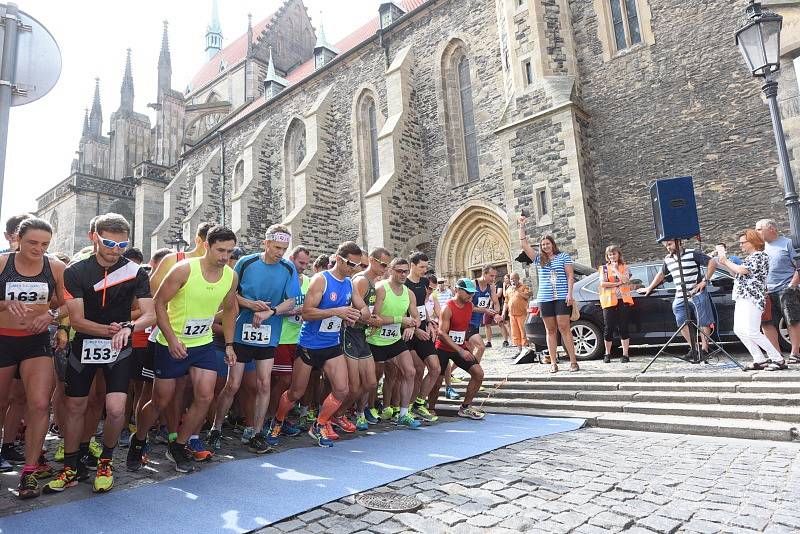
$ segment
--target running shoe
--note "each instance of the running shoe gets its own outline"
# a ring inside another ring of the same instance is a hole
[[[269,444],[266,439],[264,435],[259,433],[254,435],[250,440],[248,446],[248,450],[253,453],[259,454],[263,454],[268,453],[274,451],[274,447]]]
[[[14,467],[11,463],[7,461],[0,455],[0,473],[3,473],[11,471],[15,468]]]
[[[119,440],[118,442],[119,446],[125,448],[130,446],[131,433],[130,428],[126,424],[122,430],[120,434]]]
[[[103,458],[98,461],[97,471],[93,486],[93,492],[98,493],[102,493],[110,491],[113,486],[113,468],[111,459]]]
[[[191,453],[195,462],[201,462],[209,460],[214,454],[206,448],[206,444],[204,442],[201,438],[197,437],[189,440],[187,446],[191,452]]]
[[[410,413],[406,413],[405,415],[398,417],[397,424],[399,426],[406,426],[413,429],[419,428],[422,424],[421,422],[413,418],[413,417]]]
[[[96,458],[98,458],[102,455],[103,447],[95,438],[91,438],[89,445],[89,450],[90,454]]]
[[[161,425],[158,429],[155,434],[154,438],[154,442],[160,444],[169,444],[169,433],[166,426]]]
[[[438,416],[432,414],[424,404],[423,405],[415,404],[412,410],[414,414],[420,417],[424,422],[428,422],[430,423],[438,421]]]
[[[316,410],[311,409],[310,408],[306,414],[305,418],[309,425],[313,424],[316,420],[317,416],[317,414]]]
[[[282,435],[283,429],[283,425],[286,424],[286,421],[282,422],[278,421],[277,418],[274,418],[267,432],[267,436],[277,442],[278,438]]]
[[[251,439],[255,436],[256,433],[254,427],[247,426],[242,433],[241,439],[241,443],[244,444],[248,444]]]
[[[65,467],[56,477],[45,485],[42,491],[47,494],[55,493],[59,493],[70,487],[77,485],[79,480],[77,471],[69,468]]]
[[[373,425],[377,424],[379,421],[379,415],[378,411],[374,408],[369,408],[371,409],[366,410],[364,416],[368,424]]]
[[[329,422],[324,425],[321,426],[323,426],[325,431],[328,438],[335,441],[339,439],[339,435],[334,431],[332,424]]]
[[[364,431],[368,430],[369,426],[368,421],[367,423],[366,415],[358,415],[356,418],[355,426],[358,431]]]
[[[294,417],[299,417],[301,412],[301,410],[300,405],[296,403],[292,408],[288,414]]]
[[[458,412],[458,416],[461,417],[479,420],[485,418],[485,413],[481,410],[471,407],[460,407]]]
[[[167,458],[173,462],[174,462],[176,471],[182,473],[189,473],[195,470],[195,468],[192,464],[192,457],[187,449],[186,445],[181,445],[176,442],[168,443],[166,454]]]
[[[394,415],[394,411],[391,407],[387,406],[381,411],[380,415],[380,419],[383,421],[387,421],[391,420]]]
[[[48,431],[51,435],[61,437],[60,429],[58,425],[54,422],[51,422],[48,428]]]
[[[505,348],[509,347],[509,343],[508,340],[504,340],[502,344],[502,347]]]
[[[18,497],[21,499],[33,498],[39,496],[40,492],[38,484],[38,480],[35,472],[29,472],[21,475],[18,488]]]
[[[461,377],[455,375],[451,375],[451,382],[459,383],[464,381],[463,380]]]
[[[353,433],[357,431],[356,426],[348,419],[346,415],[336,417],[332,418],[332,424],[337,428],[346,433]]]
[[[298,435],[302,432],[298,427],[294,425],[287,419],[282,423],[280,431],[280,435],[288,437],[294,437]]]
[[[5,460],[14,465],[20,465],[25,463],[25,457],[20,447],[12,444],[2,447],[2,455],[5,459]]]
[[[207,436],[207,441],[208,445],[213,451],[217,451],[221,449],[221,430],[212,429]]]
[[[36,469],[34,472],[34,476],[38,479],[42,479],[51,477],[54,473],[54,470],[51,465],[47,462],[43,451],[38,460],[38,464]]]
[[[451,386],[447,386],[449,387],[446,387],[445,397],[450,400],[460,400],[460,396]]]
[[[316,422],[314,422],[308,432],[308,434],[317,442],[318,446],[323,447],[332,447],[334,444],[328,432],[327,427],[328,425],[323,426]]]
[[[145,450],[147,443],[147,439],[140,441],[133,435],[127,455],[126,462],[126,468],[130,471],[137,471],[146,463],[145,456]]]
[[[96,457],[91,453],[84,455],[81,459],[80,457],[79,463],[86,467],[89,470],[95,471],[97,468],[97,464],[98,458]]]
[[[64,458],[64,441],[65,440],[61,439],[58,444],[57,449],[54,455],[54,460],[57,462],[63,462]]]
[[[488,348],[492,348],[492,344],[491,341],[489,341],[485,343],[485,347]]]

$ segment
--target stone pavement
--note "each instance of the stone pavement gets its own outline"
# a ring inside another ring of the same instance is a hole
[[[789,533],[800,531],[800,511],[796,497],[800,491],[800,445],[600,429],[584,429],[521,442],[471,459],[432,468],[371,491],[394,491],[419,498],[426,504],[416,513],[397,514],[367,510],[350,496],[257,531],[261,534],[278,534],[286,532],[365,533],[394,533],[399,532],[500,534],[522,532],[598,534],[619,532],[642,533],[662,532]]]

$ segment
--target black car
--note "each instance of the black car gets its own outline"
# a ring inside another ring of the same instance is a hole
[[[599,300],[600,277],[596,270],[574,263],[576,280],[573,290],[573,298],[580,311],[580,319],[570,323],[578,360],[597,359],[604,354],[603,333],[603,315]],[[630,340],[632,345],[660,345],[665,343],[677,329],[672,309],[675,292],[675,284],[666,281],[646,297],[632,290],[635,305],[629,319]],[[715,339],[725,342],[738,340],[733,331],[734,302],[731,297],[733,282],[732,274],[718,266],[708,288],[715,310]],[[535,301],[531,300],[525,328],[528,341],[538,352],[547,349],[545,329]],[[631,282],[634,288],[648,286],[661,268],[662,262],[630,264]],[[781,345],[784,350],[789,350],[787,332],[781,327]]]

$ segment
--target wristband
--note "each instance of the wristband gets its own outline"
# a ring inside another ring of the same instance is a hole
[[[135,323],[130,321],[126,322],[121,324],[121,328],[126,328],[130,329],[131,334],[134,332],[135,328]]]
[[[231,347],[235,344],[232,342],[226,342],[225,345],[226,349],[227,347]]]

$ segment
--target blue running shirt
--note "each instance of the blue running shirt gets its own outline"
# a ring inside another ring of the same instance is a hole
[[[303,321],[298,341],[298,345],[308,349],[322,349],[336,346],[340,344],[340,334],[343,326],[342,319],[338,317],[332,317],[320,320]],[[330,309],[350,305],[353,288],[350,277],[340,281],[328,271],[322,271],[321,276],[326,280],[326,286],[317,308],[322,309]]]

